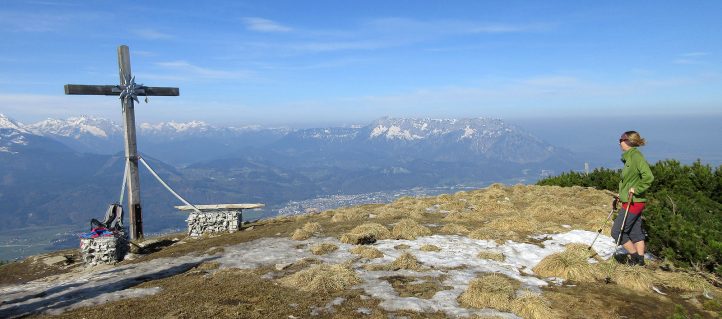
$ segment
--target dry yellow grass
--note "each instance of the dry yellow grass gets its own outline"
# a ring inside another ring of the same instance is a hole
[[[301,228],[295,230],[291,237],[294,240],[305,240],[322,231],[321,224],[314,222],[307,223]]]
[[[656,271],[654,274],[657,279],[656,285],[665,287],[666,288],[674,289],[683,291],[698,292],[702,292],[705,290],[713,290],[713,286],[704,278],[698,275],[680,272],[676,272]]]
[[[387,239],[391,238],[391,232],[387,228],[380,224],[376,223],[366,223],[356,227],[347,233],[342,234],[340,240],[345,243],[352,244],[367,244],[372,243],[378,240]]]
[[[590,251],[586,249],[588,246],[580,244],[568,244],[563,252],[553,254],[548,256],[536,265],[533,270],[535,274],[544,277],[557,277],[569,280],[581,282],[593,282],[604,276],[600,269],[589,263]]]
[[[611,277],[613,282],[614,282],[621,287],[640,292],[649,292],[654,284],[660,280],[655,277],[654,273],[648,269],[643,267],[622,265],[616,265],[611,269],[613,269]]]
[[[513,231],[519,233],[523,233],[532,234],[537,232],[544,224],[530,216],[526,216],[522,214],[514,213],[497,217],[485,226],[498,231]]]
[[[412,247],[406,244],[399,244],[394,246],[394,249],[399,250],[404,250],[409,249]]]
[[[415,256],[407,252],[400,256],[393,262],[390,264],[393,266],[394,270],[403,269],[419,271],[423,268]]]
[[[519,282],[513,279],[500,274],[493,273],[483,275],[471,281],[467,290],[459,296],[458,300],[462,306],[477,308],[490,308],[505,311],[511,310],[512,306],[512,301],[516,290],[519,286]]]
[[[304,240],[308,239],[312,237],[313,233],[303,230],[305,229],[299,228],[294,231],[291,237],[294,240]]]
[[[409,270],[420,271],[425,270],[423,266],[413,254],[405,252],[392,262],[387,264],[376,264],[364,265],[363,268],[367,270],[374,271],[394,271],[402,269]]]
[[[314,265],[289,276],[279,279],[279,282],[284,286],[298,289],[303,291],[312,292],[320,292],[325,293],[341,291],[361,282],[353,270],[341,265],[334,265],[321,264]]]
[[[358,209],[349,208],[344,210],[338,211],[334,213],[330,221],[336,223],[342,222],[351,221],[357,221],[362,220],[368,217],[368,213],[365,212]]]
[[[303,230],[304,230],[311,233],[320,233],[322,230],[322,228],[320,224],[316,222],[309,222],[305,224],[304,223]]]
[[[621,287],[638,292],[650,292],[653,285],[654,286],[665,286],[661,284],[662,279],[656,275],[662,272],[656,273],[644,267],[623,265],[616,262],[610,258],[609,260],[594,265],[598,270],[606,276],[609,276],[612,281],[613,282]],[[685,285],[678,282],[672,284],[676,284],[682,287]]]
[[[453,223],[448,223],[450,224],[446,224],[440,228],[440,232],[445,234],[449,234],[464,235],[469,233],[469,229],[465,226]]]
[[[481,227],[470,232],[468,235],[469,238],[481,240],[492,240],[498,243],[500,241],[510,239],[512,240],[518,238],[518,234],[511,232],[504,232],[498,231],[494,229],[486,227]]]
[[[441,251],[441,248],[437,246],[429,244],[426,244],[422,246],[421,245],[420,250],[423,251],[432,252],[436,252]]]
[[[325,219],[330,218],[332,218],[336,212],[333,210],[326,210],[328,211],[324,211],[319,214],[320,217]]]
[[[523,318],[528,319],[552,319],[561,317],[556,312],[551,309],[549,302],[540,295],[527,290],[522,292],[519,296],[514,299],[511,306],[511,311]]]
[[[500,215],[504,215],[516,212],[519,210],[514,205],[511,201],[499,201],[495,200],[491,201],[483,200],[475,203],[473,211],[474,215],[477,220],[485,216],[490,217],[495,217]]]
[[[338,246],[334,244],[328,243],[321,243],[310,248],[311,252],[315,255],[323,255],[334,251],[338,249]]]
[[[570,219],[566,214],[569,213],[573,210],[568,207],[562,205],[544,202],[531,203],[531,204],[525,211],[528,215],[536,219],[542,220],[546,220],[558,222],[565,223]]]
[[[420,219],[424,217],[421,209],[416,209],[409,207],[405,207],[391,204],[386,206],[382,207],[377,210],[379,218],[384,219],[396,219],[405,218]]]
[[[462,212],[468,209],[469,205],[469,203],[464,199],[460,199],[455,195],[456,200],[451,200],[448,202],[441,205],[440,204],[440,209],[449,211],[454,212]]]
[[[452,222],[466,222],[470,220],[474,220],[475,216],[470,212],[460,212],[452,211],[454,212],[450,212],[443,218],[445,221]]]
[[[543,233],[554,233],[566,230],[561,225],[570,225],[574,228],[590,230],[598,226],[599,221],[604,219],[609,208],[610,196],[601,191],[579,187],[534,186],[516,185],[508,188],[500,184],[494,184],[484,189],[436,197],[433,202],[443,211],[448,212],[444,219],[446,221],[467,226],[484,224],[483,228],[494,229],[494,234],[474,234],[479,239],[514,240],[523,240],[529,235]],[[446,233],[452,233],[451,229]]]
[[[402,219],[393,227],[392,234],[393,238],[400,239],[413,240],[420,236],[427,236],[432,234],[430,229],[422,225],[418,224],[415,220],[411,219]]]
[[[504,260],[504,257],[502,253],[497,251],[489,250],[481,250],[477,255],[477,257],[483,259],[487,259],[496,261],[500,261],[500,262]]]
[[[354,246],[350,251],[351,253],[359,255],[362,257],[370,259],[379,258],[384,256],[382,252],[379,250],[373,247],[365,246]]]

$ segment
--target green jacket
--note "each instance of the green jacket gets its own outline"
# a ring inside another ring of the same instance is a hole
[[[619,184],[619,194],[621,202],[628,202],[628,197],[629,189],[633,187],[635,188],[635,193],[633,199],[634,202],[646,202],[645,192],[650,186],[654,179],[654,177],[647,162],[644,157],[638,149],[633,147],[622,154],[622,162],[625,164],[621,174],[621,180]]]

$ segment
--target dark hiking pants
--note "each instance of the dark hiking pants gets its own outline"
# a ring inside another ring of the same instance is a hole
[[[625,215],[625,209],[620,209],[612,225],[611,234],[616,243],[623,244],[630,240],[634,243],[645,240],[645,236],[642,227],[641,213],[637,214],[628,213],[626,221],[624,224],[624,229],[621,233],[621,240],[619,240],[620,232]]]

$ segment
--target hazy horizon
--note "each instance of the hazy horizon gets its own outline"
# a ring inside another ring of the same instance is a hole
[[[722,115],[687,115],[654,115],[643,117],[586,116],[548,117],[514,117],[506,118],[480,115],[473,118],[495,118],[516,126],[555,146],[564,148],[574,152],[583,157],[594,167],[604,166],[613,168],[620,165],[618,161],[619,147],[616,140],[623,131],[636,130],[649,142],[643,149],[649,161],[654,162],[664,159],[675,159],[688,164],[700,158],[705,164],[722,165],[722,144],[717,142],[722,135]],[[236,126],[236,127],[257,125],[263,128],[273,128],[282,127],[294,129],[366,126],[379,119],[391,116],[383,116],[364,121],[346,122],[330,122],[306,123],[302,125],[286,124],[267,125],[260,123],[241,123],[205,122],[216,127]],[[136,118],[138,123],[146,122],[151,124],[174,121],[173,119],[151,122]],[[18,119],[11,114],[3,114],[24,124],[37,122]],[[119,115],[108,119],[120,124],[122,120]],[[84,116],[80,114],[74,114],[61,119]],[[459,119],[463,117],[425,117],[429,118],[455,118]]]

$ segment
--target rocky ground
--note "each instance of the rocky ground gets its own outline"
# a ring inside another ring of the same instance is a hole
[[[510,187],[496,184],[484,189],[426,198],[402,198],[388,205],[364,205],[298,216],[272,219],[245,225],[242,232],[193,238],[178,234],[138,243],[126,260],[115,265],[89,267],[82,265],[76,251],[62,251],[0,266],[0,317],[48,316],[73,318],[108,317],[189,318],[210,317],[257,318],[460,318],[669,318],[674,312],[718,319],[722,293],[709,275],[667,270],[662,261],[652,261],[645,267],[618,265],[610,258],[615,248],[607,226],[591,250],[586,250],[609,211],[610,195],[591,189],[515,185]]]

